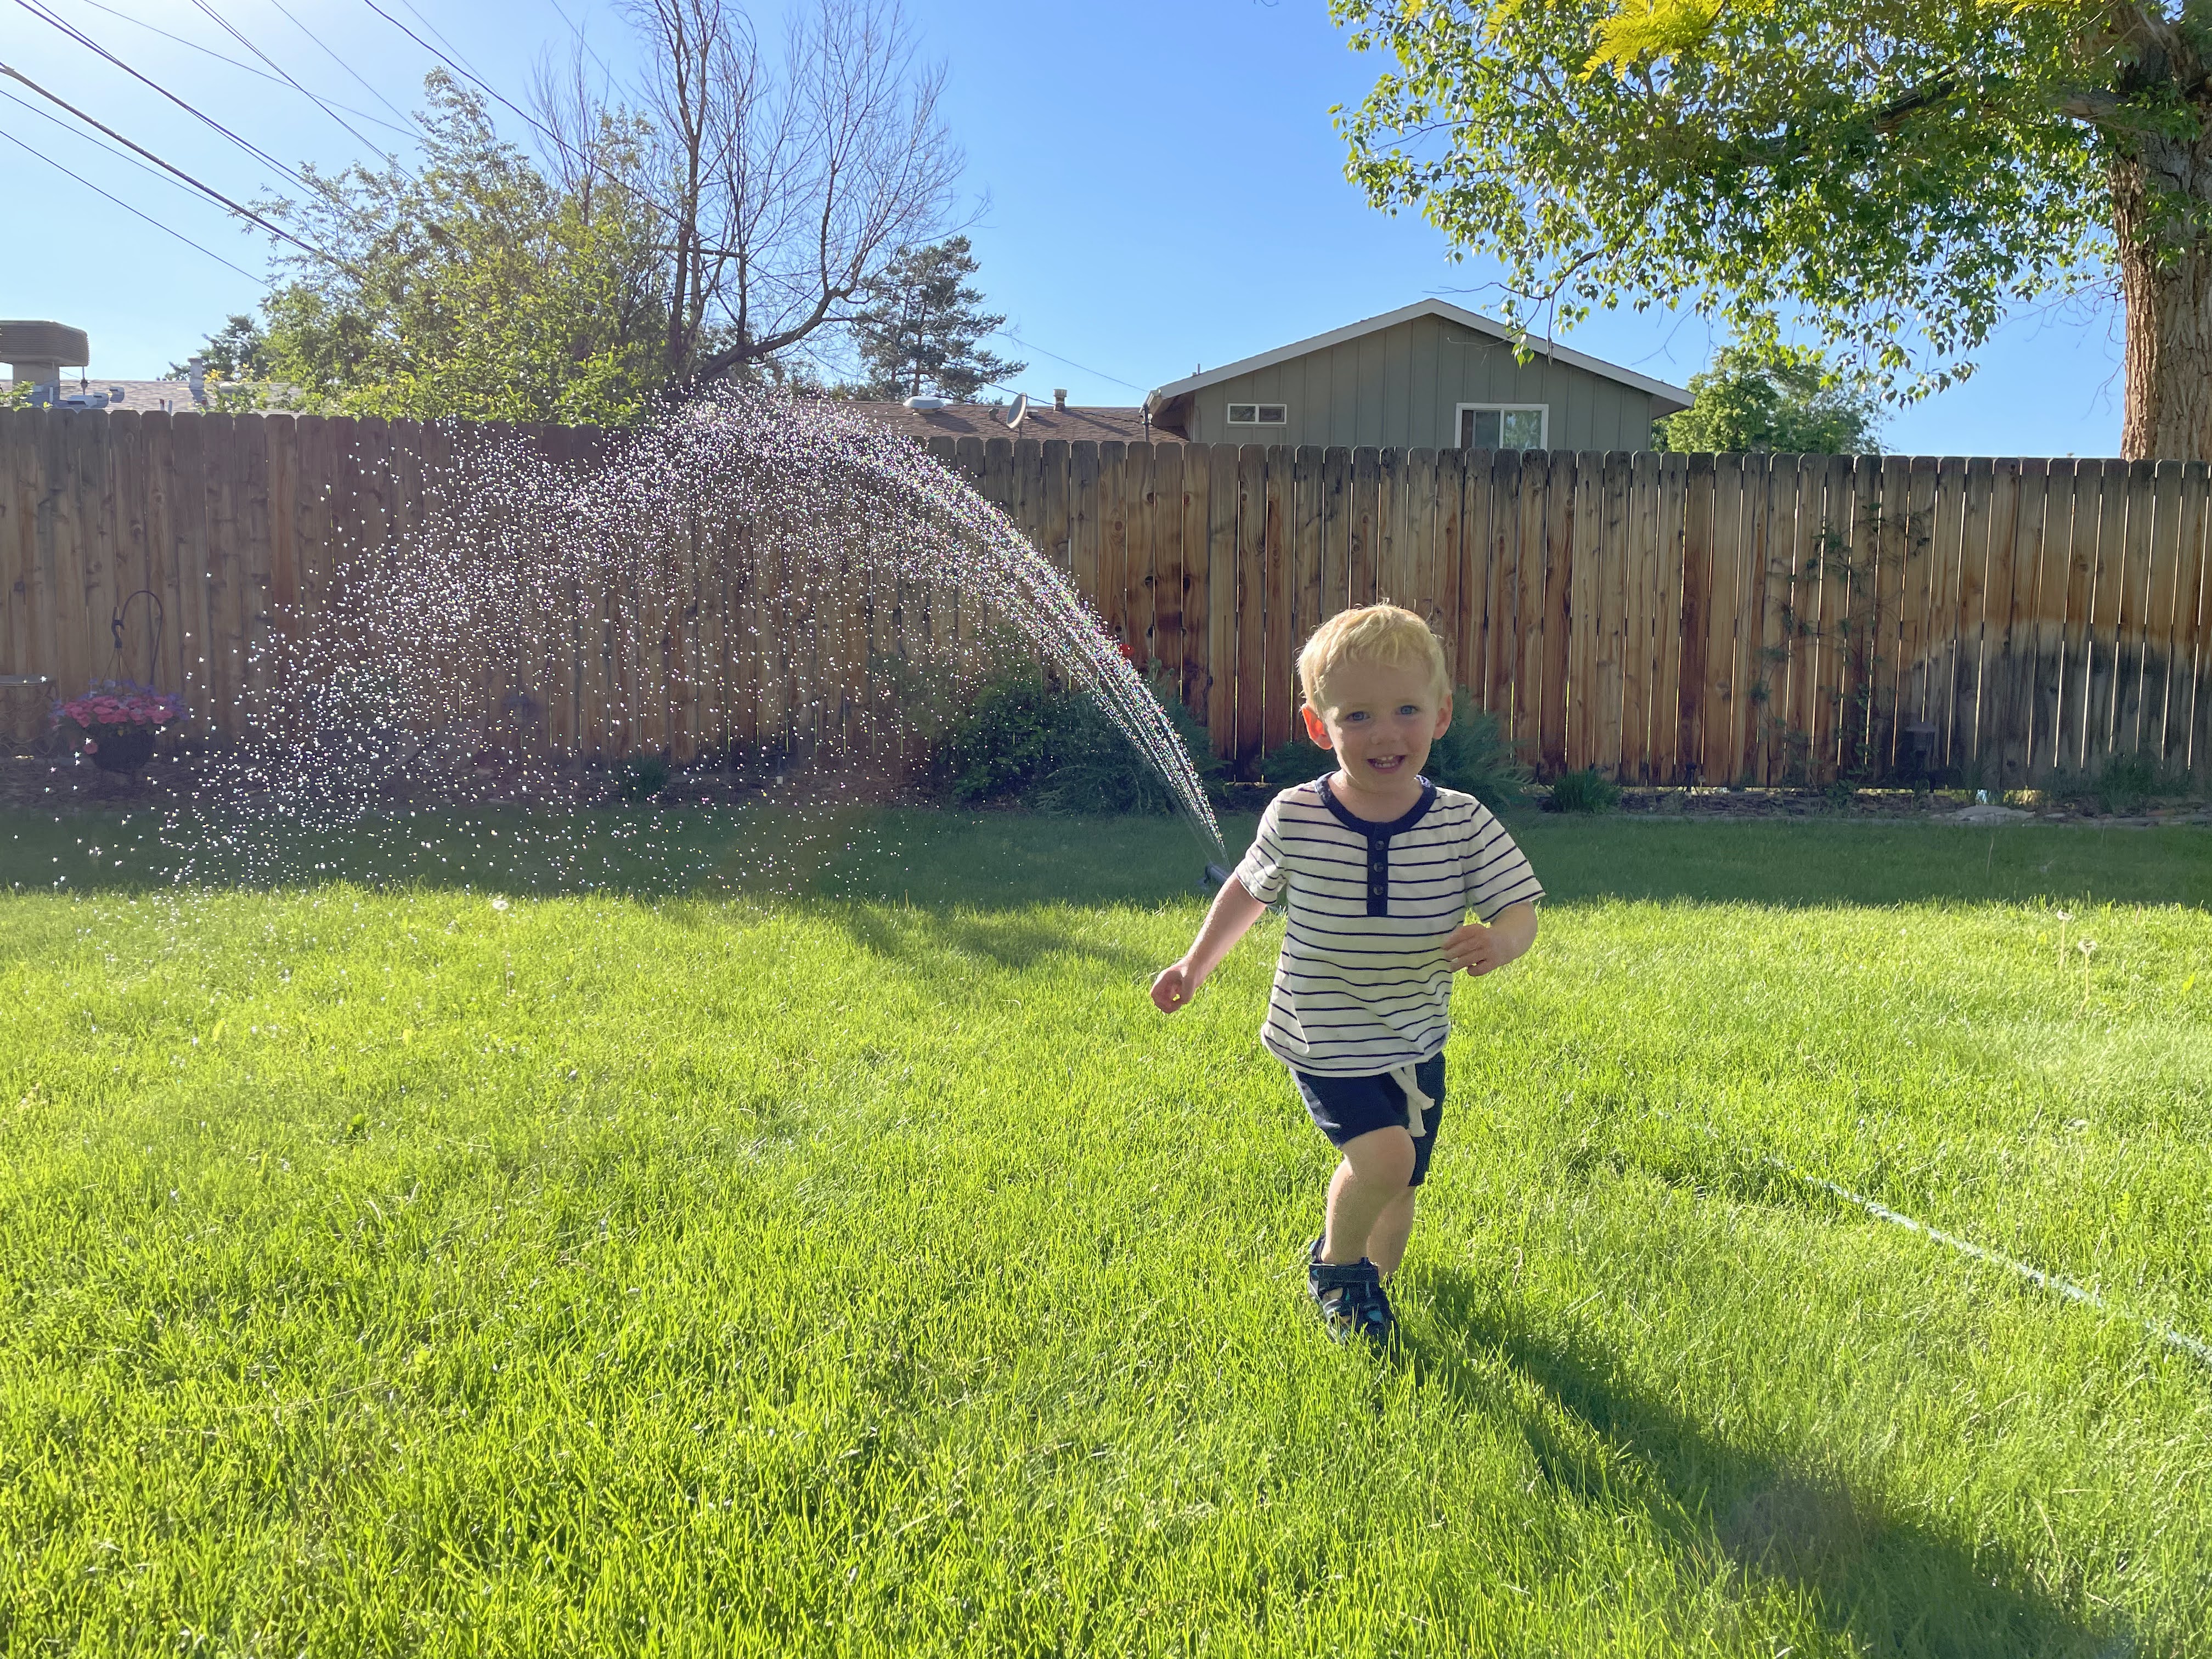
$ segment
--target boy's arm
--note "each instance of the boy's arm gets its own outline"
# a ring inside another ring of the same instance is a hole
[[[1501,910],[1487,927],[1478,921],[1463,925],[1443,945],[1443,955],[1453,968],[1479,976],[1519,958],[1532,946],[1538,929],[1535,905],[1524,900]]]
[[[1163,970],[1152,986],[1152,999],[1162,1012],[1172,1013],[1188,1002],[1197,988],[1266,909],[1266,903],[1250,895],[1240,880],[1233,877],[1223,885],[1190,949],[1182,959]]]

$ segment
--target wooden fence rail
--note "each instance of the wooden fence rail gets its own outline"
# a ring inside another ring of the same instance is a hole
[[[2172,770],[2202,770],[2212,738],[2212,625],[2205,570],[2211,489],[2203,465],[2102,461],[1322,449],[963,440],[930,445],[1069,574],[1118,638],[1170,671],[1223,754],[1245,767],[1292,734],[1297,646],[1318,622],[1342,607],[1387,597],[1423,614],[1446,643],[1455,677],[1547,775],[1589,766],[1631,782],[1821,781],[1929,766],[1995,787],[2026,786],[2133,755]],[[0,411],[0,675],[48,675],[64,693],[118,670],[182,692],[214,732],[235,736],[259,641],[286,617],[326,603],[340,550],[398,546],[423,520],[428,479],[466,434],[411,422],[305,416]],[[721,573],[668,634],[603,644],[608,674],[586,674],[580,647],[554,725],[571,746],[616,753],[651,746],[678,755],[769,738],[772,721],[818,704],[809,679],[835,673],[842,708],[866,702],[866,665],[898,651],[899,595],[859,594],[805,654],[781,651],[756,584]],[[590,429],[536,429],[551,453],[588,460],[604,441]],[[154,662],[150,647],[143,588],[160,597],[167,620]],[[119,659],[109,623],[120,610],[126,626]]]

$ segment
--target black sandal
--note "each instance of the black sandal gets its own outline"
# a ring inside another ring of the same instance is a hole
[[[1392,1311],[1375,1265],[1364,1257],[1352,1264],[1329,1264],[1319,1260],[1324,1240],[1317,1237],[1309,1251],[1309,1289],[1332,1335],[1340,1340],[1355,1332],[1381,1347],[1389,1342],[1393,1327]]]

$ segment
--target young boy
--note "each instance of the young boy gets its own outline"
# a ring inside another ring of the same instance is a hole
[[[1534,943],[1540,887],[1521,850],[1473,796],[1435,787],[1419,775],[1432,744],[1451,720],[1450,683],[1441,646],[1419,616],[1388,604],[1347,610],[1321,625],[1297,660],[1307,733],[1335,755],[1335,772],[1278,794],[1265,812],[1255,843],[1219,894],[1187,955],[1157,976],[1152,999],[1164,1012],[1176,1012],[1271,902],[1287,897],[1287,923],[1261,1042],[1290,1068],[1311,1119],[1343,1154],[1328,1188],[1325,1231],[1310,1251],[1309,1288],[1333,1328],[1388,1342],[1394,1318],[1383,1285],[1401,1260],[1440,1123],[1450,994],[1455,970],[1480,976],[1519,958]]]

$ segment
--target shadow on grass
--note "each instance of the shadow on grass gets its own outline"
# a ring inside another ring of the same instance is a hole
[[[1008,970],[1024,970],[1047,959],[1098,963],[1117,972],[1149,978],[1159,967],[1152,957],[1130,949],[1103,944],[1073,927],[1020,912],[996,914],[965,907],[950,912],[921,907],[902,909],[841,902],[827,911],[855,945],[880,959],[915,967],[947,957],[983,959]]]
[[[1602,1356],[1533,1328],[1485,1282],[1452,1268],[1427,1272],[1439,1341],[1414,1343],[1410,1355],[1421,1376],[1474,1411],[1515,1419],[1547,1482],[1581,1502],[1614,1513],[1634,1511],[1680,1557],[1693,1579],[1724,1571],[1747,1585],[1774,1580],[1799,1591],[1823,1626],[1865,1652],[1958,1659],[2033,1655],[2069,1659],[2136,1650],[2124,1628],[2091,1628],[2032,1583],[2019,1562],[1986,1546],[1976,1551],[1918,1522],[1888,1514],[1820,1470],[1725,1443],[1655,1395],[1623,1379]],[[1496,1354],[1534,1389],[1536,1406],[1471,1361],[1477,1350]]]
[[[2149,829],[2021,824],[1984,830],[1949,823],[1794,821],[1680,822],[1642,817],[1581,819],[1527,813],[1514,815],[1508,826],[1528,853],[1553,902],[1599,898],[1755,903],[1784,908],[1856,904],[2021,902],[2045,897],[2212,908],[2212,830],[2191,825]]]
[[[761,804],[740,807],[611,808],[552,811],[505,808],[394,813],[321,836],[234,821],[165,827],[152,812],[0,813],[0,891],[148,891],[183,881],[210,888],[301,887],[339,883],[532,896],[586,894],[640,899],[825,897],[933,909],[1014,910],[1041,905],[1199,905],[1200,872],[1213,854],[1180,819],[841,807],[816,810]],[[2024,826],[1984,833],[1952,825],[1799,822],[1670,823],[1623,819],[1581,820],[1523,813],[1509,819],[1557,906],[1609,898],[1778,906],[2087,900],[2212,908],[2212,830],[2180,827],[2146,830]],[[1250,842],[1254,819],[1224,822],[1232,860]]]
[[[639,807],[536,811],[514,807],[393,812],[325,834],[230,818],[166,823],[156,812],[0,813],[0,891],[144,892],[180,884],[237,890],[312,887],[333,884],[536,896],[585,894],[639,899],[824,897],[933,908],[1016,909],[1043,904],[1150,904],[1200,896],[1200,874],[1212,854],[1179,819],[1087,819],[1042,815],[754,805],[740,807]]]

